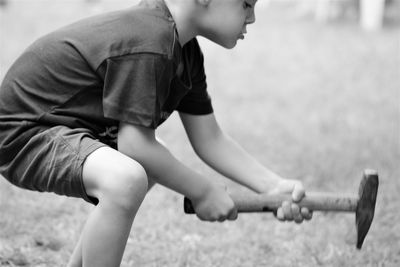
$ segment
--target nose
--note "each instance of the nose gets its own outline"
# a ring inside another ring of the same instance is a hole
[[[254,6],[249,12],[249,13],[246,19],[246,24],[253,24],[256,20],[255,12],[254,10]]]

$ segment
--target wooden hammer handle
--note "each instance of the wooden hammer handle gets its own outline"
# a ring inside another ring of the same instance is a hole
[[[355,212],[358,204],[358,197],[352,196],[347,196],[328,193],[309,193],[297,204],[301,207],[306,207],[310,210],[315,211]],[[292,197],[288,194],[250,194],[248,195],[233,195],[231,196],[239,212],[243,213],[250,212],[275,212],[282,204],[282,202],[287,201],[292,202]],[[188,198],[184,198],[184,212],[188,214],[194,214],[195,212],[191,202]]]

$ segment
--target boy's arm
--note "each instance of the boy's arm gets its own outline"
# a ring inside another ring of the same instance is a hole
[[[250,155],[228,136],[222,132],[213,114],[202,116],[196,116],[183,113],[179,113],[193,148],[200,158],[214,169],[229,178],[259,193],[292,193],[294,201],[299,200],[304,196],[304,189],[301,181],[284,179],[266,168]]]
[[[186,167],[171,154],[168,149],[158,142],[155,137],[155,131],[144,127],[124,123],[120,123],[118,138],[118,150],[126,155],[139,162],[145,168],[147,175],[157,182],[169,188],[190,198],[194,203],[197,214],[201,219],[213,221],[216,220],[233,219],[237,216],[233,201],[226,192],[225,189],[213,183],[210,179],[199,174]]]

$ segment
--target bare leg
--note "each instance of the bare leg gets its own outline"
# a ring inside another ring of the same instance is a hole
[[[105,147],[97,150],[90,155],[85,162],[83,170],[83,180],[88,194],[99,199],[99,203],[90,215],[84,228],[80,241],[79,241],[68,266],[102,267],[103,266],[111,267],[120,265],[133,220],[140,205],[147,191],[147,178],[144,170],[138,163],[119,152],[110,148]]]
[[[81,267],[83,266],[82,257],[82,236],[81,236],[75,248],[67,266],[70,267]],[[155,184],[154,180],[149,178],[148,179],[148,193]]]

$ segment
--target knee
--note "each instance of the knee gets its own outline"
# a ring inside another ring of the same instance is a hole
[[[139,163],[134,163],[127,165],[119,166],[110,173],[105,175],[99,195],[99,202],[105,202],[112,205],[115,208],[119,208],[126,211],[130,211],[138,209],[146,194],[148,189],[148,179],[144,169]]]

